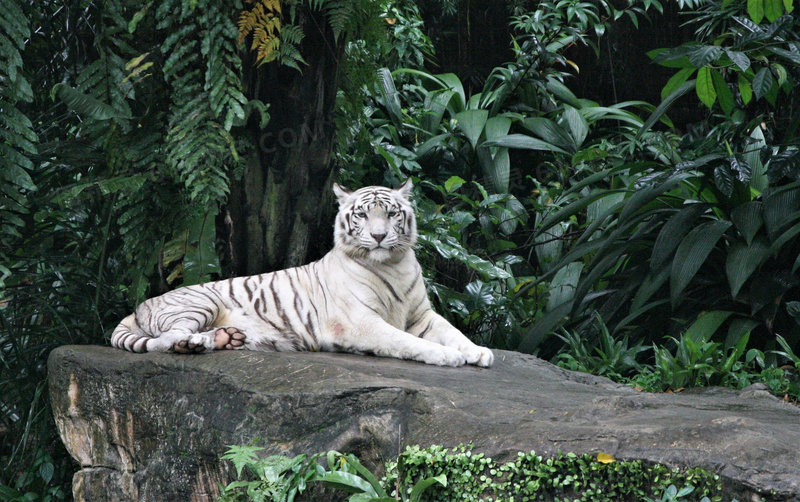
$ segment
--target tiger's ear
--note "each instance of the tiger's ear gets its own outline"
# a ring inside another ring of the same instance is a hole
[[[402,196],[406,199],[410,199],[410,196],[412,192],[413,184],[410,177],[394,189],[396,191]]]
[[[340,207],[344,206],[349,199],[353,192],[349,188],[343,187],[336,183],[333,183],[333,191],[337,198]]]

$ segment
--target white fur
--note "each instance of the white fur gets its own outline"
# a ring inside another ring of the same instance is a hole
[[[242,348],[256,350],[313,350],[367,353],[446,366],[458,366],[465,363],[488,367],[494,362],[491,350],[476,345],[431,308],[413,249],[417,237],[415,220],[409,199],[412,187],[409,181],[394,190],[368,186],[355,192],[333,185],[339,204],[334,233],[335,248],[320,260],[304,266],[271,273],[181,288],[145,302],[137,308],[136,313],[122,321],[112,336],[113,346],[139,352],[176,350],[176,344],[184,341],[209,350],[215,350],[215,335],[220,328],[235,327],[247,337]]]

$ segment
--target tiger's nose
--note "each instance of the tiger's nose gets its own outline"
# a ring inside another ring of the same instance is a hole
[[[375,241],[376,241],[379,245],[386,236],[386,233],[370,233],[370,234]]]

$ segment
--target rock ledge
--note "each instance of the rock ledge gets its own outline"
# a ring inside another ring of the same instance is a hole
[[[65,346],[52,351],[48,364],[52,404],[62,440],[81,467],[74,477],[73,490],[76,501],[214,500],[218,483],[227,483],[232,476],[218,458],[230,444],[244,444],[259,436],[270,453],[314,453],[332,449],[354,452],[369,465],[397,455],[407,445],[475,443],[475,449],[501,461],[530,449],[546,456],[557,452],[608,453],[619,459],[639,459],[686,467],[702,467],[714,471],[741,488],[775,492],[778,500],[800,500],[800,409],[782,402],[755,386],[741,391],[712,389],[697,393],[643,394],[605,379],[564,370],[531,356],[497,350],[493,369],[434,367],[412,362],[343,354],[227,351],[201,355],[135,354],[98,346]]]

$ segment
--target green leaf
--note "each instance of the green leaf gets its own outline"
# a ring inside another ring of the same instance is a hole
[[[445,474],[441,474],[436,476],[421,480],[414,485],[410,494],[410,502],[419,502],[424,491],[437,484],[447,487],[447,479]]]
[[[691,89],[695,88],[696,80],[690,80],[685,82],[668,96],[662,102],[650,116],[638,131],[635,138],[638,139],[654,125],[662,116],[671,105],[679,98],[690,91]]]
[[[383,103],[388,112],[393,124],[397,127],[402,127],[402,121],[403,115],[400,102],[391,72],[386,68],[380,68],[378,71],[379,83],[380,81],[379,89]]]
[[[743,157],[750,167],[751,175],[749,185],[760,193],[765,191],[769,184],[766,167],[763,163],[760,156],[761,150],[767,145],[763,131],[760,126],[756,126],[751,133],[747,145],[747,149],[744,153]]]
[[[768,68],[765,67],[760,69],[753,79],[752,84],[753,93],[754,93],[757,99],[764,97],[769,91],[773,84],[774,80],[772,75]]]
[[[783,3],[784,7],[789,14],[793,12],[793,0],[783,0]]]
[[[783,0],[764,0],[764,14],[768,21],[771,23],[775,22],[783,13]]]
[[[770,257],[770,247],[763,237],[755,240],[749,245],[737,240],[729,247],[726,263],[726,273],[731,289],[732,296],[735,300],[741,288],[758,267]]]
[[[568,125],[572,134],[572,138],[575,144],[576,148],[580,148],[586,137],[589,131],[589,126],[586,121],[576,109],[567,105],[565,108],[563,115],[566,119]]]
[[[527,129],[547,142],[557,146],[573,155],[577,150],[577,146],[569,131],[559,124],[552,120],[542,117],[531,117],[522,121],[522,125]]]
[[[759,229],[763,226],[762,209],[762,203],[759,201],[752,201],[736,207],[731,211],[731,220],[744,238],[747,245],[750,245]]]
[[[759,322],[752,319],[735,319],[731,322],[725,342],[725,348],[730,348],[736,346],[740,341],[746,335],[759,325]]]
[[[700,224],[695,228],[683,239],[678,247],[671,267],[670,288],[673,307],[677,306],[680,302],[682,293],[706,261],[709,255],[725,232],[733,224],[728,221],[710,221]]]
[[[130,119],[131,117],[129,112],[117,109],[111,106],[62,83],[54,85],[53,91],[53,95],[57,96],[73,111],[88,118],[93,118],[97,120],[107,120],[115,118],[120,119]]]
[[[482,110],[466,110],[455,115],[458,127],[465,135],[474,149],[476,148],[478,139],[483,131],[487,121],[489,112],[481,109]]]
[[[522,134],[510,134],[508,135],[484,142],[480,145],[487,147],[494,146],[519,149],[537,150],[544,151],[549,151],[566,154],[566,151],[551,143]]]
[[[719,57],[722,52],[722,47],[712,45],[710,46],[702,46],[695,48],[688,54],[689,60],[695,68],[700,68],[704,67]]]
[[[716,69],[712,69],[711,73],[714,89],[716,92],[720,106],[726,115],[730,116],[734,108],[735,102],[734,97],[723,77]]]
[[[582,107],[581,103],[575,95],[566,85],[552,77],[548,77],[547,80],[546,89],[554,95],[566,103],[576,108]]]
[[[755,24],[760,24],[764,17],[764,0],[747,0],[747,11],[750,18]]]
[[[751,101],[753,93],[752,88],[750,83],[747,79],[744,74],[740,73],[737,77],[738,89],[744,105],[746,105]]]
[[[693,75],[696,70],[695,68],[684,68],[679,71],[669,79],[667,83],[661,91],[661,99],[663,100],[687,81],[687,79]]]
[[[708,67],[703,67],[698,70],[696,89],[696,93],[701,102],[705,104],[708,108],[712,108],[717,98],[717,94],[714,88],[712,73],[714,71]]]
[[[574,297],[583,267],[583,263],[579,262],[573,262],[558,270],[550,284],[549,290],[550,294],[546,309],[547,312],[552,312],[565,303],[571,303]]]
[[[708,341],[711,337],[718,329],[734,312],[728,311],[710,311],[702,314],[689,328],[684,334],[683,337],[688,339],[698,345]]]
[[[465,183],[465,180],[457,176],[451,176],[445,183],[445,189],[448,193],[452,193],[453,191],[457,189]]]
[[[751,66],[751,62],[748,56],[744,52],[736,51],[725,49],[725,53],[742,72],[746,72],[749,67]]]
[[[366,493],[376,498],[379,496],[371,485],[365,480],[358,475],[342,471],[333,471],[325,474],[319,481],[332,488],[352,493]]]

